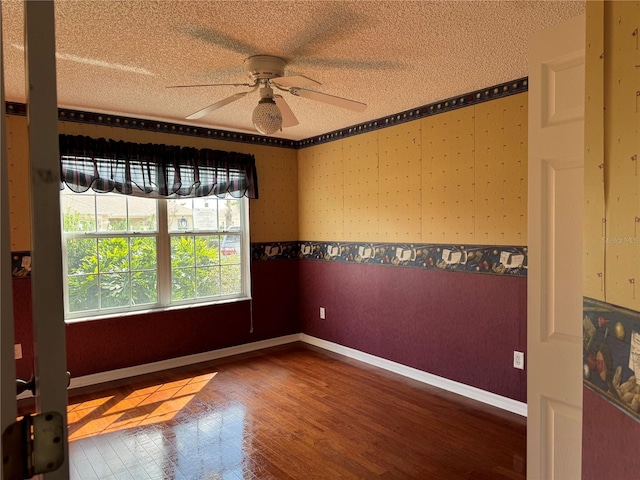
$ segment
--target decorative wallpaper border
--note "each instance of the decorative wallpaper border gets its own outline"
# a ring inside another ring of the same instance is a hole
[[[300,252],[300,243],[296,241],[285,241],[283,242],[273,242],[251,243],[250,248],[251,262],[298,259]]]
[[[528,91],[528,76],[519,79],[497,85],[443,100],[363,123],[299,141],[298,148],[303,148],[336,140],[384,128],[430,116],[443,113],[460,108]]]
[[[361,264],[419,268],[423,269],[527,277],[527,246],[502,246],[435,244],[386,243],[370,242],[330,242],[302,241],[291,242],[251,243],[251,261],[263,261],[295,258]]]
[[[210,138],[242,143],[271,146],[283,148],[300,149],[345,138],[429,116],[480,103],[528,91],[528,77],[515,80],[425,105],[384,117],[305,139],[299,141],[248,133],[233,132],[217,129],[117,115],[91,112],[62,108],[58,108],[58,119],[63,121],[128,128],[163,133],[167,133],[204,138]],[[26,103],[6,102],[6,113],[11,115],[26,116]]]
[[[640,373],[640,312],[627,309],[589,298],[584,296],[583,303],[583,380],[584,385],[637,421],[640,421],[640,383],[635,379]]]
[[[251,262],[300,259],[396,267],[408,267],[432,270],[527,277],[527,246],[498,246],[476,245],[385,243],[371,242],[350,242],[286,241],[278,242],[250,243]],[[31,259],[29,251],[11,252],[12,262],[12,277],[17,278],[29,278],[31,274]]]
[[[235,142],[273,146],[285,148],[297,148],[298,141],[245,133],[233,132],[211,128],[193,126],[154,120],[76,110],[64,108],[58,108],[58,119],[62,121],[127,128],[162,133],[166,133],[205,138],[209,138]],[[26,116],[26,104],[11,102],[6,102],[6,114]]]
[[[11,253],[11,261],[12,277],[17,278],[29,278],[31,275],[32,266],[31,259],[31,255],[30,251],[15,251]]]

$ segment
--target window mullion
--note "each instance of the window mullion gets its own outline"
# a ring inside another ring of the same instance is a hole
[[[251,275],[250,268],[251,258],[249,220],[249,203],[248,198],[244,197],[240,199],[241,205],[241,232],[242,252],[243,252],[241,261],[242,277],[241,285],[242,291],[242,295],[251,298],[252,294],[250,282]]]
[[[157,199],[158,213],[158,229],[157,260],[158,270],[157,274],[158,280],[158,299],[161,306],[169,306],[171,298],[171,262],[170,237],[168,231],[167,201],[164,199]]]

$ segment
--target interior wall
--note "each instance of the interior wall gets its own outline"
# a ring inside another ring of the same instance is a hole
[[[449,245],[525,246],[527,237],[527,93],[522,93],[300,150],[298,165],[299,231],[300,241],[391,243],[403,247],[421,243]],[[356,263],[340,264],[303,259],[300,268],[300,309],[302,332],[412,366],[522,402],[526,401],[526,373],[513,368],[513,350],[526,350],[526,278],[434,271]],[[318,319],[320,306],[326,308],[326,320]],[[470,349],[467,339],[476,346]]]
[[[298,271],[296,262],[279,261],[275,262],[253,262],[251,266],[253,300],[117,317],[66,324],[68,368],[74,376],[84,375],[192,354],[299,332],[298,309]],[[259,182],[259,199],[249,201],[251,243],[290,241],[297,239],[297,157],[296,150],[180,135],[90,124],[60,121],[59,133],[109,138],[140,143],[156,143],[250,153],[255,156]],[[27,123],[24,116],[7,115],[7,130],[12,251],[30,251],[30,196]],[[16,343],[22,343],[23,359],[16,361],[19,378],[30,378],[33,362],[31,316],[31,287],[29,278],[13,278]]]
[[[299,150],[298,184],[300,240],[317,241],[324,240],[347,241],[448,243],[499,245],[525,245],[527,237],[527,96],[526,92],[351,137]]]
[[[247,302],[122,317],[67,325],[68,367],[77,376],[155,361],[302,331],[523,402],[526,401],[526,373],[512,368],[513,350],[526,351],[526,277],[518,276],[415,270],[367,265],[336,265],[308,260],[261,261],[261,255],[252,255],[253,306]],[[252,246],[300,240],[336,240],[344,242],[383,242],[389,246],[423,243],[495,247],[526,244],[526,92],[300,150],[271,147],[72,122],[60,122],[60,132],[144,143],[148,142],[237,151],[256,155],[261,199],[249,202]],[[26,118],[9,115],[12,234],[12,248],[17,251],[29,250]],[[17,342],[23,343],[25,358],[17,362],[21,377],[29,377],[33,353],[29,351],[31,290],[29,279],[14,279]],[[328,320],[318,323],[318,306],[327,306]],[[252,314],[254,331],[249,333]]]
[[[593,328],[585,328],[585,358],[589,356],[588,346],[592,337],[605,339],[612,352],[609,366],[605,357],[604,368],[590,370],[588,358],[585,363],[585,381],[583,411],[583,441],[582,470],[584,479],[610,478],[625,479],[637,478],[640,466],[637,450],[640,427],[638,412],[619,395],[620,380],[625,383],[640,374],[635,370],[630,337],[633,331],[640,332],[640,293],[637,289],[640,281],[640,187],[637,156],[640,151],[640,95],[638,91],[640,56],[639,44],[640,2],[587,2],[585,191],[584,268],[584,296],[598,300],[598,321]],[[598,374],[606,380],[607,386],[599,389],[589,377]],[[585,301],[585,321],[593,315],[593,302]],[[606,327],[612,327],[616,319],[615,335],[606,336]],[[622,375],[611,375],[619,366]],[[618,322],[626,328],[620,329]],[[604,328],[605,334],[598,336]]]

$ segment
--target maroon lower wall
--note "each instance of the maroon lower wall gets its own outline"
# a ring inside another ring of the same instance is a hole
[[[640,433],[640,423],[633,419],[596,393],[585,387],[583,393],[582,480],[601,479],[632,480],[640,478],[640,456],[638,452]]]
[[[300,315],[303,333],[368,353],[522,402],[526,402],[526,372],[513,368],[513,350],[526,352],[526,315],[527,311],[526,278],[478,274],[307,260],[300,260]],[[319,309],[322,305],[326,310],[326,320],[319,320]]]
[[[216,305],[171,310],[68,324],[66,328],[67,354],[67,367],[71,373],[75,377],[153,362],[300,332],[298,317],[298,261],[271,261],[252,263],[252,283],[253,305],[248,301],[232,302]],[[16,343],[22,343],[23,359],[16,361],[18,378],[31,377],[33,363],[31,299],[31,280],[16,278],[13,282]],[[249,332],[253,315],[253,333]]]
[[[389,267],[306,260],[255,261],[252,265],[253,304],[247,301],[74,323],[67,325],[67,350],[68,368],[74,377],[188,355],[300,332],[343,345],[510,398],[526,402],[526,373],[512,368],[514,350],[526,351],[526,278],[425,270],[414,268]],[[13,281],[16,324],[16,343],[22,343],[24,358],[16,362],[18,377],[28,378],[32,373],[33,355],[31,347],[31,284],[29,279],[17,279]],[[319,306],[326,307],[327,319],[319,320]],[[248,333],[253,312],[253,333]]]

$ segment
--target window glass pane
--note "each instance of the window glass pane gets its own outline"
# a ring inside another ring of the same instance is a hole
[[[67,283],[68,289],[68,308],[70,312],[77,312],[95,310],[99,309],[98,275],[69,275]]]
[[[69,190],[65,190],[61,195],[61,213],[63,217],[63,232],[93,232],[96,230],[95,217],[95,196],[90,193],[79,194],[65,193]]]
[[[240,293],[241,291],[241,265],[227,265],[221,267],[221,294],[225,295],[229,294]]]
[[[109,272],[120,272],[129,270],[129,245],[128,238],[117,237],[98,238],[99,265],[100,273]]]
[[[224,235],[221,243],[220,252],[220,264],[231,264],[240,263],[241,259],[241,243],[239,235]]]
[[[155,199],[151,199],[135,197],[127,197],[129,231],[135,232],[150,231],[157,231],[157,203]]]
[[[113,274],[113,273],[100,275],[100,284],[101,308],[111,308],[129,306],[131,297],[130,278],[128,273],[123,273]]]
[[[240,230],[241,226],[240,215],[240,201],[236,199],[226,199],[222,200],[218,200],[219,222],[219,228],[222,230]]]
[[[219,253],[220,235],[214,235],[206,236],[204,235],[199,235],[195,237],[196,266],[203,266],[219,264]]]
[[[194,224],[194,230],[201,231],[215,231],[218,227],[217,197],[205,197],[203,198],[196,198],[193,202],[194,206],[193,210]]]
[[[171,262],[172,268],[189,267],[195,267],[194,236],[188,236],[184,235],[182,236],[171,236]]]
[[[96,211],[97,229],[99,232],[112,231],[127,231],[127,199],[125,196],[108,193],[95,196],[96,206]]]
[[[220,295],[220,268],[217,266],[213,267],[206,267],[204,268],[200,267],[196,269],[196,296],[200,298],[205,297]]]
[[[168,228],[170,232],[185,231],[189,231],[193,229],[193,217],[192,213],[193,203],[191,199],[182,199],[172,200],[170,199],[166,201],[167,209]]]
[[[156,237],[132,237],[130,240],[131,249],[130,253],[131,263],[131,270],[139,271],[140,270],[156,270],[157,260],[157,256]]]
[[[84,238],[82,239],[69,239],[66,241],[67,271],[68,274],[89,274],[98,272],[97,240],[94,238]]]
[[[195,268],[172,268],[172,300],[174,301],[185,300],[195,298]]]
[[[157,290],[157,273],[154,271],[146,271],[142,272],[132,272],[131,279],[132,301],[133,305],[153,304],[158,301]]]

